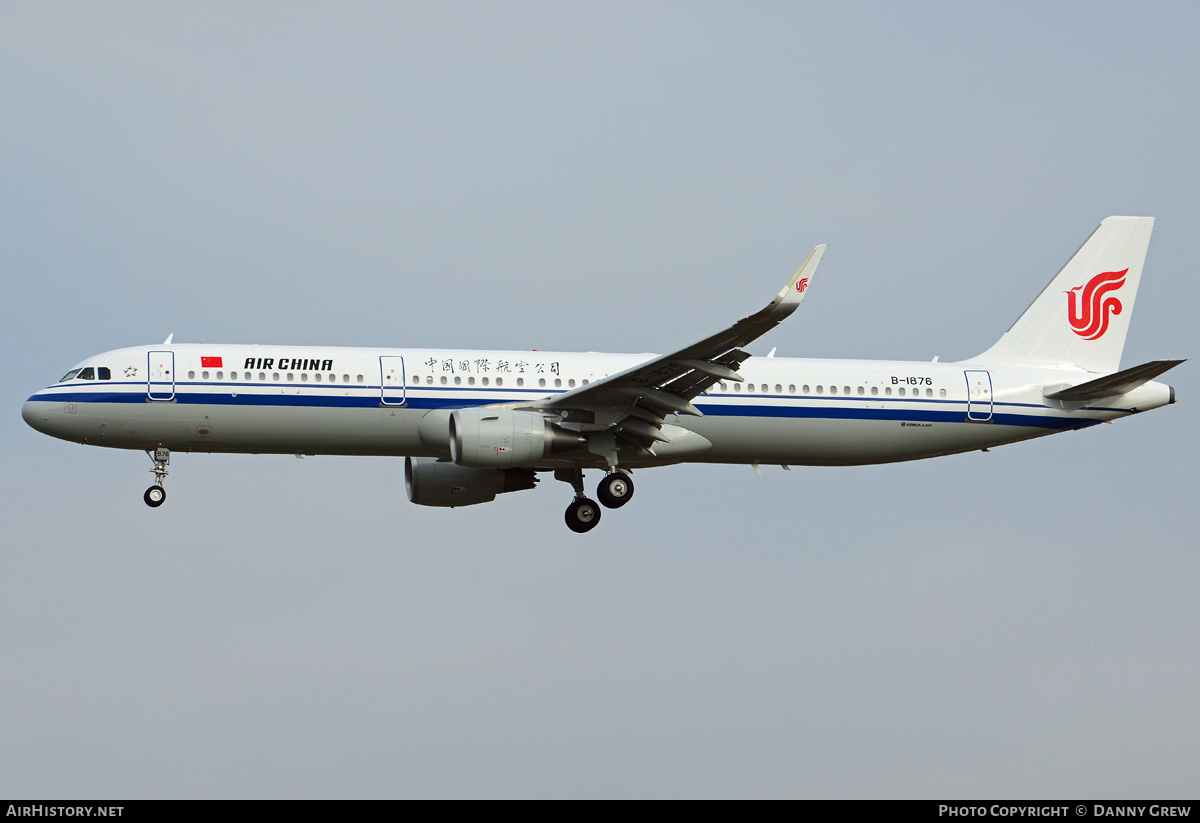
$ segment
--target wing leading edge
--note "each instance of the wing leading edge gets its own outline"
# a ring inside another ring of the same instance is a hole
[[[665,417],[672,414],[702,415],[690,401],[721,380],[744,381],[737,369],[751,354],[740,349],[775,327],[790,315],[802,302],[826,247],[823,243],[817,246],[769,305],[720,332],[675,352],[657,357],[613,375],[555,396],[523,405],[518,408],[563,415],[564,421],[584,432],[615,429],[615,434],[652,452],[655,442],[671,442],[670,425],[664,430]]]

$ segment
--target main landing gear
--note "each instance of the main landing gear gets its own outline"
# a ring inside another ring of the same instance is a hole
[[[623,471],[617,470],[606,475],[600,482],[597,489],[597,495],[601,503],[608,508],[619,508],[627,503],[632,497],[634,490],[634,484],[629,474]]]
[[[165,448],[159,448],[153,451],[145,450],[153,463],[153,467],[149,470],[155,474],[155,483],[144,492],[144,503],[153,508],[160,506],[165,502],[166,494],[163,484],[163,478],[169,474],[167,468],[170,458],[170,451]]]
[[[583,473],[581,469],[557,469],[555,473],[555,479],[569,483],[575,491],[575,498],[566,510],[565,519],[567,525],[573,532],[582,533],[589,531],[598,524],[601,516],[601,506],[585,496],[583,481]],[[620,508],[632,498],[634,488],[633,482],[627,471],[615,470],[608,473],[600,482],[597,489],[597,496],[605,508]]]
[[[585,497],[578,497],[568,507],[565,514],[565,520],[568,527],[574,532],[581,533],[589,531],[598,524],[601,516],[601,509],[596,502]]]

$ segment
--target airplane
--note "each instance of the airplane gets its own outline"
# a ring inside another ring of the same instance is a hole
[[[633,470],[687,462],[792,466],[864,465],[913,460],[993,447],[1115,420],[1176,402],[1173,387],[1152,381],[1184,360],[1157,360],[1122,370],[1119,364],[1155,218],[1114,216],[1105,219],[1007,332],[985,352],[960,362],[808,359],[751,356],[744,348],[789,317],[803,301],[826,247],[818,245],[768,306],[716,334],[666,355],[426,349],[386,349],[172,343],[120,349],[87,358],[23,403],[22,418],[40,432],[72,442],[147,452],[155,480],[143,496],[147,506],[162,505],[171,452],[266,453],[403,456],[408,500],[437,508],[491,503],[498,495],[533,488],[544,472],[575,490],[564,519],[572,532],[587,532],[598,524],[603,508],[618,509],[633,498]],[[585,494],[584,470],[601,471],[595,502]]]

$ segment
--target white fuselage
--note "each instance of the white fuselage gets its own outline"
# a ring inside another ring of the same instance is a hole
[[[24,403],[23,416],[34,429],[70,441],[116,448],[206,452],[383,455],[441,457],[449,452],[437,426],[421,428],[421,420],[432,412],[499,404],[516,404],[561,393],[644,362],[653,355],[583,353],[168,344],[115,350],[85,360],[76,368],[91,369],[92,379],[75,378],[43,388]],[[961,363],[752,358],[739,369],[746,382],[720,382],[693,401],[704,416],[672,416],[668,422],[702,436],[712,446],[675,453],[667,444],[629,465],[646,466],[682,462],[850,465],[901,461],[979,449],[1087,426],[1165,405],[1171,400],[1169,386],[1154,382],[1093,405],[1066,404],[1044,398],[1048,386],[1079,383],[1093,376],[1081,369]]]
[[[686,462],[804,465],[855,465],[911,460],[986,448],[1104,422],[1175,402],[1170,386],[1149,381],[1184,361],[1159,359],[1121,370],[1120,361],[1154,218],[1113,216],[1105,219],[1016,322],[983,355],[958,363],[752,358],[746,347],[789,317],[805,299],[826,246],[818,245],[767,306],[700,340],[664,355],[171,344],[115,350],[88,359],[24,403],[23,418],[36,430],[74,442],[147,451],[156,481],[142,496],[150,508],[163,504],[171,451],[405,456],[405,489],[411,503],[454,508],[488,502],[501,494],[533,488],[541,471],[573,487],[574,499],[565,512],[566,525],[581,534],[598,524],[602,508],[622,508],[634,495],[633,469]],[[602,470],[594,501],[586,496],[584,470]]]

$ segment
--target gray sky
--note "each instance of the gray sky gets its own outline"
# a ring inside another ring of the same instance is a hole
[[[1200,740],[1194,410],[1200,394],[1192,362],[1168,374],[1181,403],[1116,425],[926,463],[846,469],[679,467],[638,473],[638,498],[581,539],[561,522],[571,490],[559,482],[454,512],[409,505],[400,460],[176,455],[162,510],[141,504],[150,465],[143,454],[75,446],[38,435],[18,418],[20,402],[85,356],[120,346],[176,341],[660,351],[692,342],[763,306],[816,243],[831,245],[803,309],[750,350],[787,356],[961,359],[988,348],[1107,214],[1152,214],[1158,220],[1123,364],[1195,354],[1198,107],[1195,4],[973,4],[117,4],[7,3],[0,6],[0,330],[7,356],[0,623],[0,796],[67,797],[501,796],[1196,797]]]

